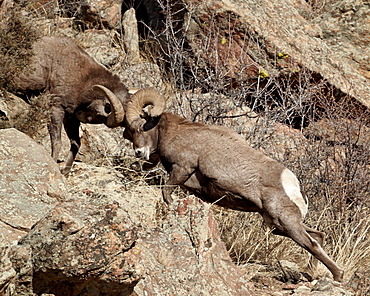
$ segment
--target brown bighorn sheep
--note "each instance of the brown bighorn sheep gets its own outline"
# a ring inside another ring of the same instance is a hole
[[[343,272],[339,267],[325,252],[320,245],[324,242],[324,233],[310,228],[303,224],[303,220],[308,210],[307,201],[301,194],[299,182],[294,174],[280,163],[268,157],[262,153],[250,147],[240,135],[228,128],[192,122],[175,114],[164,113],[157,117],[149,116],[142,108],[149,104],[148,99],[158,97],[161,102],[164,97],[152,90],[139,90],[131,99],[126,111],[127,127],[123,136],[132,141],[137,156],[152,159],[156,154],[169,174],[169,178],[163,189],[163,198],[168,203],[172,202],[171,194],[176,186],[180,185],[189,190],[205,201],[236,210],[260,213],[266,224],[274,229],[272,233],[289,237],[322,262],[331,272],[335,281],[341,281],[343,277]]]
[[[110,127],[116,127],[122,124],[126,105],[129,100],[128,90],[118,77],[100,65],[71,39],[64,37],[42,37],[33,44],[34,55],[30,64],[18,78],[14,79],[14,87],[17,93],[27,94],[34,92],[44,92],[50,96],[50,122],[48,126],[51,139],[52,156],[56,162],[61,149],[61,130],[63,124],[71,144],[69,154],[61,171],[65,174],[70,170],[80,146],[79,128],[80,122],[96,124],[102,123]],[[117,112],[111,112],[111,106],[104,93],[97,88],[92,89],[94,85],[101,85],[110,90],[118,99]]]

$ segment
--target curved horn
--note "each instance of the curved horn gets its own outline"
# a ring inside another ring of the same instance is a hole
[[[107,121],[106,125],[111,128],[119,126],[121,122],[123,122],[125,114],[125,112],[122,103],[118,98],[112,91],[105,87],[101,85],[94,85],[92,90],[103,92],[104,94],[108,99],[111,105],[112,109],[112,110],[108,117],[107,116]]]
[[[128,125],[131,125],[133,121],[145,115],[152,117],[156,117],[160,115],[164,112],[166,105],[166,101],[162,95],[158,91],[153,88],[146,88],[138,91],[131,96],[131,100],[128,102],[126,112],[126,120]],[[151,107],[146,110],[144,112],[144,107]]]

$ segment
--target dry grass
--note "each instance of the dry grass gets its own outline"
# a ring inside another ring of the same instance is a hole
[[[225,243],[228,250],[233,260],[238,264],[242,265],[249,262],[254,262],[276,266],[280,260],[285,260],[296,261],[303,269],[308,265],[309,255],[300,247],[292,243],[290,239],[274,235],[271,232],[264,224],[261,215],[254,213],[243,213],[219,208],[215,208],[215,216],[218,221],[222,239]]]
[[[333,209],[327,206],[326,212],[317,213],[322,215],[314,220],[315,224],[325,231],[327,234],[327,240],[326,249],[335,261],[345,269],[345,279],[349,279],[358,268],[362,266],[368,266],[370,263],[370,221],[368,213],[365,209],[357,210],[352,210],[351,214],[354,218],[354,220],[343,217],[343,219],[329,220],[321,217],[327,216],[332,216]]]
[[[276,266],[279,260],[284,260],[295,261],[302,269],[302,271],[308,271],[307,267],[310,256],[307,252],[287,238],[280,237],[272,234],[270,230],[263,224],[263,219],[258,214],[238,212],[216,207],[214,209],[215,216],[218,221],[222,237],[233,260],[238,264],[243,264],[247,262],[259,262]],[[326,205],[326,210],[319,212],[312,212],[305,222],[327,234],[326,243],[324,246],[325,251],[345,270],[345,280],[349,280],[357,269],[370,264],[370,220],[368,216],[363,213],[353,213],[354,217],[362,216],[364,217],[359,221],[330,220],[326,217],[332,216],[333,209]],[[329,275],[328,270],[321,263],[313,277],[319,276]]]

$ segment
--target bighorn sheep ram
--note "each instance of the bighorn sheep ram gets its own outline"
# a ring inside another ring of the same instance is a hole
[[[129,98],[128,90],[118,77],[100,65],[71,39],[64,37],[48,37],[44,36],[33,44],[33,51],[34,55],[30,64],[14,82],[16,92],[26,94],[36,92],[44,92],[50,96],[50,121],[48,126],[51,140],[52,156],[56,162],[61,149],[61,130],[63,124],[70,141],[70,151],[61,172],[67,175],[72,165],[80,146],[79,127],[81,122],[95,124],[103,123],[109,127],[116,127],[123,124],[124,111]],[[117,105],[113,112],[109,101],[101,90],[102,86],[107,88],[118,98]]]
[[[176,186],[180,185],[189,190],[203,200],[212,203],[235,210],[260,213],[266,224],[274,229],[272,233],[289,237],[322,262],[331,272],[335,281],[341,281],[344,273],[339,267],[325,252],[320,245],[324,242],[324,233],[310,228],[302,223],[308,209],[307,202],[301,193],[298,180],[294,174],[280,163],[251,148],[240,135],[228,128],[191,122],[177,115],[169,113],[164,113],[157,117],[148,116],[146,106],[156,99],[163,102],[156,105],[163,105],[164,98],[152,89],[144,89],[135,93],[128,104],[126,112],[127,127],[123,135],[133,142],[136,155],[147,160],[158,154],[161,162],[169,174],[169,178],[163,189],[163,197],[166,203],[172,203],[171,194]]]

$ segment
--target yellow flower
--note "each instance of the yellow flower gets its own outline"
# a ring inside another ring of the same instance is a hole
[[[286,53],[278,53],[276,57],[278,59],[284,59],[289,57],[290,56]]]
[[[270,76],[269,75],[268,72],[262,69],[260,69],[259,72],[258,76],[262,78],[266,78]]]

